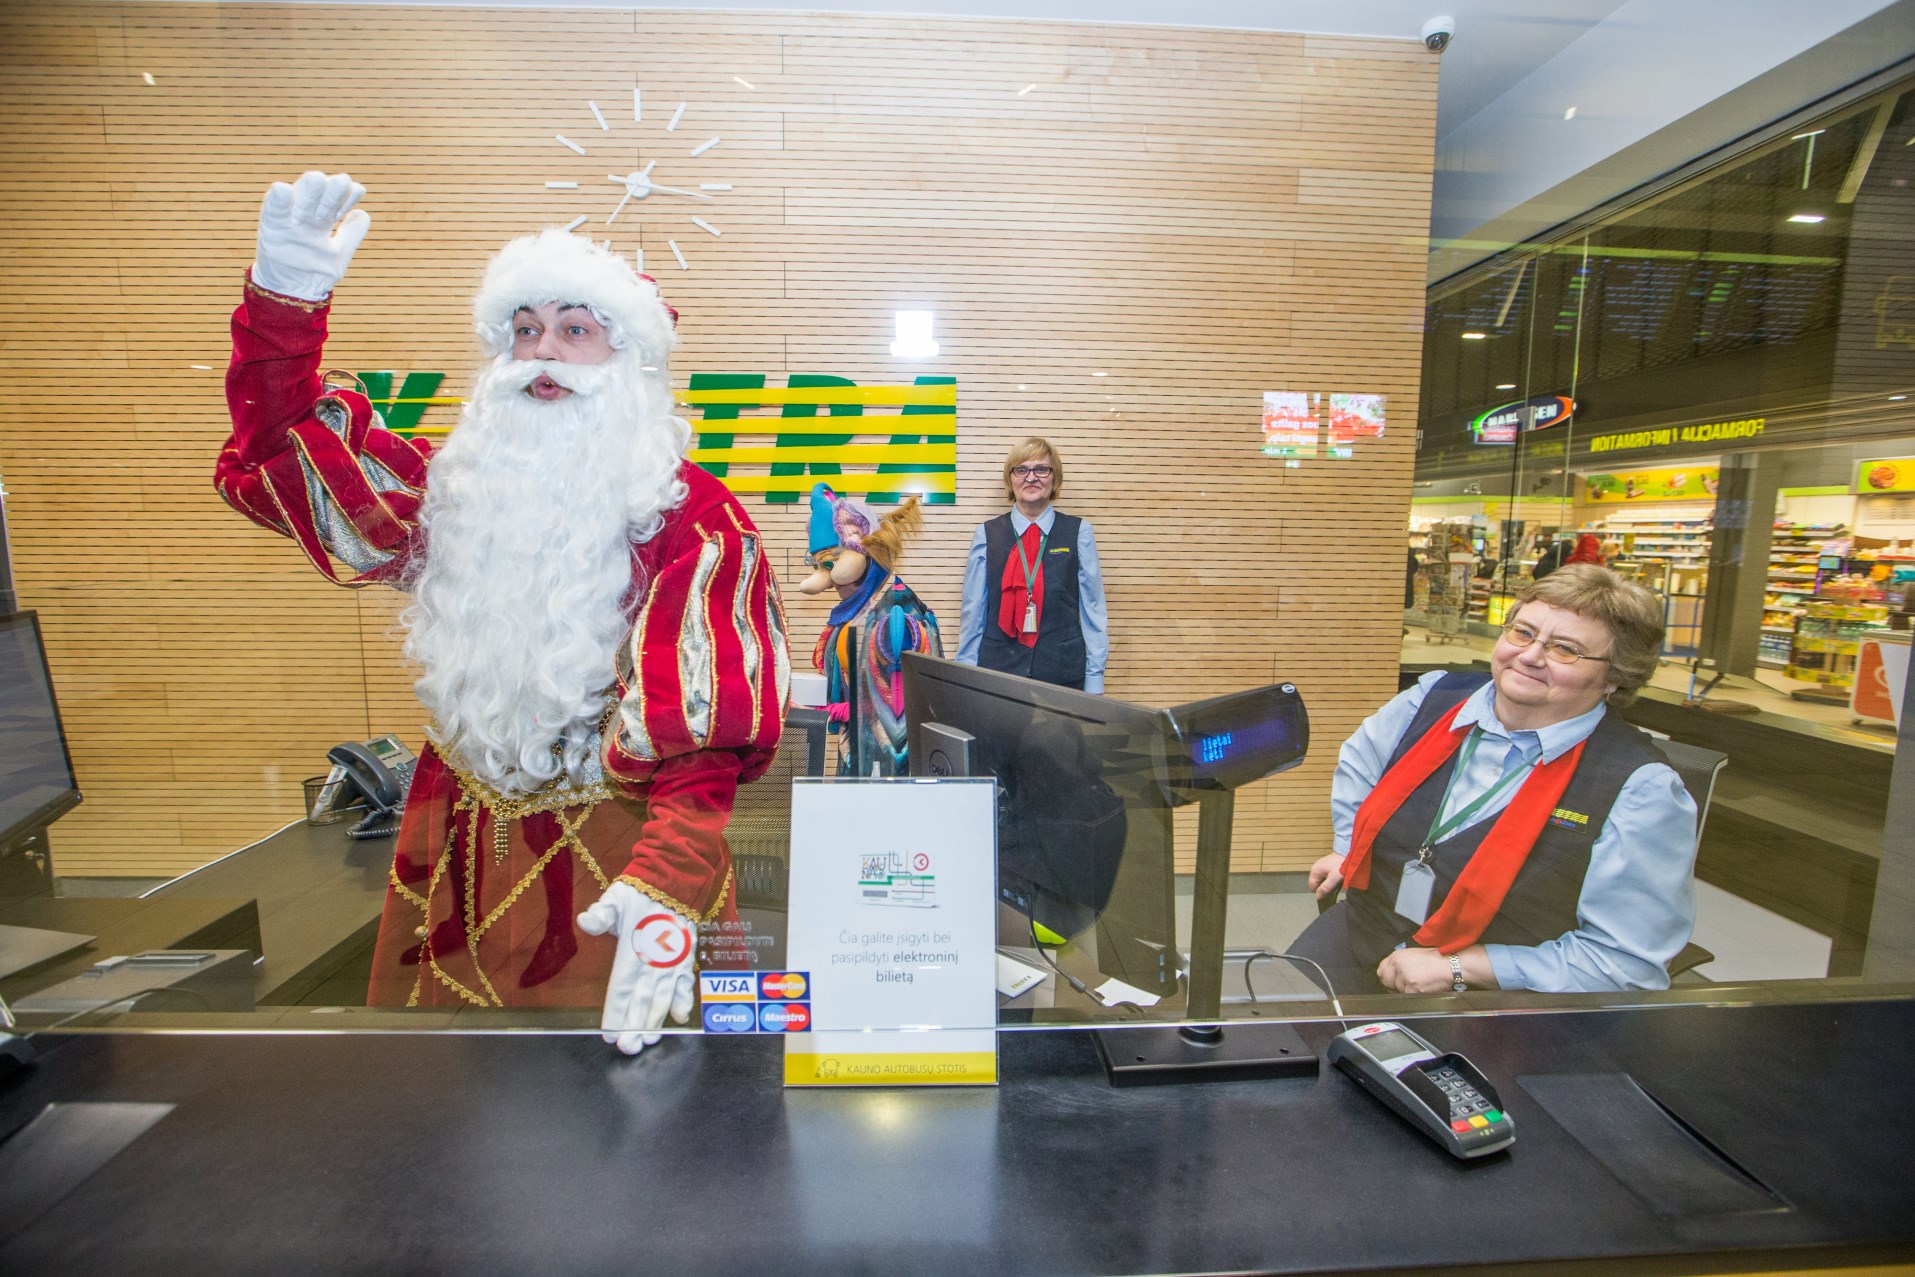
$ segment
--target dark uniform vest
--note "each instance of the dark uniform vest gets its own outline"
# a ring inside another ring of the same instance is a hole
[[[1004,572],[1019,547],[1009,512],[985,523],[987,559],[984,626],[977,663],[983,668],[1011,673],[1075,689],[1083,688],[1086,669],[1086,650],[1081,627],[1078,542],[1081,519],[1057,511],[1043,558],[1043,604],[1036,646],[1027,647],[1005,634],[999,623]]]
[[[1589,737],[1571,781],[1480,942],[1529,947],[1561,936],[1577,927],[1577,908],[1592,848],[1624,783],[1643,764],[1666,761],[1647,735],[1607,712]],[[1392,949],[1411,938],[1421,925],[1394,912],[1402,868],[1416,855],[1431,827],[1460,754],[1460,749],[1406,799],[1374,839],[1369,888],[1345,893],[1341,902],[1310,925],[1292,949],[1323,964],[1371,972]],[[1481,673],[1450,673],[1431,687],[1388,762],[1391,768],[1447,713],[1490,679]],[[1461,871],[1499,818],[1501,812],[1476,822],[1435,846],[1430,864],[1435,876],[1429,912],[1442,905]],[[1332,974],[1340,992],[1347,987]]]

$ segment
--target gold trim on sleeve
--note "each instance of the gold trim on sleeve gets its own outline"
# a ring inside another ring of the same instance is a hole
[[[689,906],[630,873],[620,875],[615,881],[627,884],[649,898],[698,923],[709,923],[718,917],[733,887],[733,873],[729,864],[720,890],[710,908],[702,914],[697,913]]]
[[[695,748],[705,748],[715,734],[714,659],[709,596],[712,583],[724,555],[720,536],[708,535],[694,568],[681,621],[678,646],[679,675],[685,724]]]

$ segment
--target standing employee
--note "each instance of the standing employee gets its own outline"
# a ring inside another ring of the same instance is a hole
[[[1045,439],[1032,437],[1014,447],[1004,463],[1004,485],[1015,508],[979,526],[971,543],[964,580],[957,661],[1097,693],[1103,692],[1108,646],[1105,599],[1094,535],[1089,521],[1056,511],[1050,503],[1063,487],[1064,470],[1060,455]]]

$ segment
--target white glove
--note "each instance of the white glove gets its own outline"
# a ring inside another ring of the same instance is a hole
[[[252,277],[255,284],[268,291],[313,302],[323,301],[346,272],[349,262],[370,228],[370,214],[354,208],[366,190],[344,173],[330,176],[309,170],[292,183],[276,182],[269,187],[262,205]]]
[[[617,947],[607,987],[601,1024],[604,1040],[630,1056],[659,1041],[668,1012],[677,1022],[685,1022],[694,1008],[696,925],[691,919],[644,896],[628,883],[614,882],[595,904],[577,917],[579,927],[589,935],[615,935]]]

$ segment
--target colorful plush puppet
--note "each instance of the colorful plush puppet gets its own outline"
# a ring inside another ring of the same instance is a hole
[[[839,598],[814,649],[813,664],[827,678],[827,698],[835,732],[848,723],[857,736],[840,735],[840,769],[848,767],[853,740],[857,741],[860,774],[890,776],[904,773],[907,750],[901,675],[903,653],[912,651],[943,656],[936,615],[895,575],[906,543],[921,528],[922,516],[916,496],[879,520],[869,509],[819,483],[812,488],[807,559],[816,570],[798,588],[810,596],[835,587]],[[854,699],[852,683],[852,631],[862,629],[863,647]],[[855,698],[856,722],[850,709]]]

